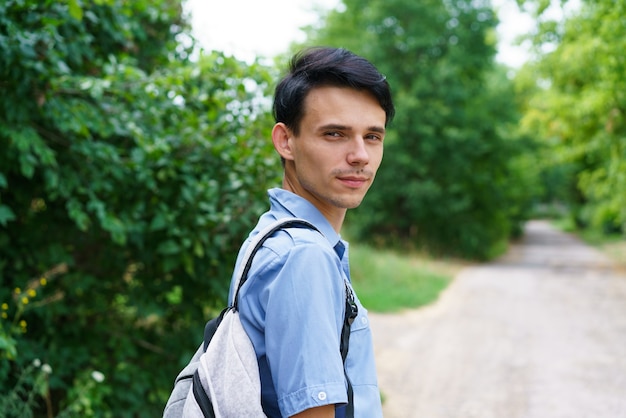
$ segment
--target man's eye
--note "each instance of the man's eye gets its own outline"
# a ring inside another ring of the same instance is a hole
[[[325,136],[335,137],[339,137],[342,135],[339,132],[335,131],[329,131],[325,133]]]

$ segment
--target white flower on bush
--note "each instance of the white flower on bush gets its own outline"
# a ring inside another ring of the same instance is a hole
[[[103,382],[105,378],[105,376],[102,372],[98,371],[93,371],[91,374],[92,379],[99,383]]]
[[[34,367],[38,368],[39,367],[41,366],[41,362],[40,359],[36,358],[37,359],[34,359],[32,363]]]
[[[48,364],[43,364],[41,367],[41,369],[44,373],[49,374],[53,373],[52,372],[52,369],[50,365]]]

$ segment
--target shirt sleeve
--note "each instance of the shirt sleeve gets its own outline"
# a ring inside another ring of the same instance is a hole
[[[283,416],[290,416],[313,407],[347,402],[347,397],[344,370],[339,348],[344,306],[344,280],[339,259],[332,249],[318,244],[295,245],[286,255],[284,262],[277,270],[274,278],[266,293],[265,341],[268,362],[278,399],[279,407]]]

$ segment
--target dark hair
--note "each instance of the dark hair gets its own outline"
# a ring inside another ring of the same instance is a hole
[[[343,48],[315,47],[300,52],[292,58],[288,72],[278,84],[275,91],[273,107],[273,114],[276,122],[282,122],[297,135],[299,131],[299,125],[304,116],[304,101],[307,95],[315,87],[328,86],[347,87],[368,92],[372,94],[386,113],[386,126],[393,118],[395,111],[389,86],[384,76],[367,60]]]

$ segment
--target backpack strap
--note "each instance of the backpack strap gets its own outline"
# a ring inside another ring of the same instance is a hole
[[[233,307],[236,311],[238,308],[238,295],[241,288],[247,279],[248,273],[251,267],[253,258],[256,253],[266,240],[277,231],[284,228],[293,227],[309,228],[321,233],[314,225],[304,219],[296,218],[283,218],[275,221],[260,231],[251,241],[247,248],[241,263],[241,267],[235,281],[235,292],[233,296]]]
[[[345,418],[354,418],[354,402],[353,397],[354,397],[352,384],[348,376],[345,364],[348,353],[350,334],[350,328],[358,314],[358,307],[355,301],[354,294],[346,281],[345,285],[346,291],[346,301],[344,321],[342,329],[340,345],[340,350],[344,367],[344,373],[347,384],[348,403],[345,410]]]
[[[215,414],[212,403],[210,399],[204,389],[200,378],[198,370],[196,370],[193,375],[193,379],[192,390],[194,397],[199,407],[202,412],[204,418],[215,418]]]

